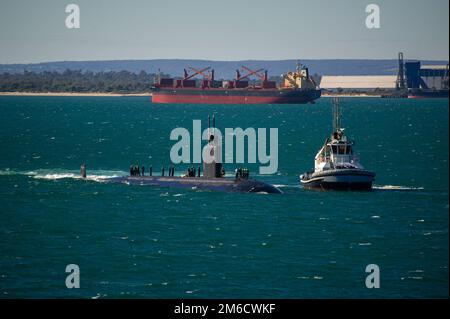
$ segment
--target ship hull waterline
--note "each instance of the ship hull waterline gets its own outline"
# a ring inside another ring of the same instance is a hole
[[[302,104],[309,103],[321,97],[321,90],[260,90],[221,90],[177,90],[157,90],[152,93],[152,103],[181,104]]]
[[[449,98],[449,90],[411,90],[408,94],[408,98],[413,99],[418,99],[437,98]]]
[[[278,188],[266,183],[250,179],[215,178],[211,179],[200,177],[181,177],[175,176],[171,177],[167,176],[123,176],[119,177],[114,177],[103,180],[109,183],[120,183],[134,185],[144,185],[174,188],[184,188],[198,190],[205,190],[229,192],[278,194],[282,193]]]
[[[328,190],[357,190],[368,191],[372,189],[372,185],[374,180],[375,174],[371,172],[363,170],[337,170],[337,171],[319,174],[313,174],[308,178],[300,178],[301,184],[306,188]]]

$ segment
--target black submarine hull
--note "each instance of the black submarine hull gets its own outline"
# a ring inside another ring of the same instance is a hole
[[[250,179],[211,178],[197,177],[158,176],[123,176],[105,179],[106,182],[117,183],[122,183],[134,185],[150,185],[164,187],[189,188],[189,189],[208,190],[230,192],[259,193],[278,194],[283,193],[278,188],[266,183]]]

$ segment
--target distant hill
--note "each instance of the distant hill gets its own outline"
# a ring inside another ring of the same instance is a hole
[[[98,72],[119,71],[123,70],[138,73],[143,70],[149,73],[155,73],[159,70],[164,73],[174,76],[181,76],[183,73],[183,68],[190,66],[200,68],[210,66],[215,69],[216,79],[228,79],[234,77],[236,69],[243,65],[253,69],[262,68],[267,69],[272,76],[277,76],[290,70],[294,70],[298,60],[283,60],[269,61],[259,60],[225,61],[192,60],[172,59],[156,59],[154,60],[124,60],[102,61],[72,61],[50,62],[31,64],[0,64],[0,73],[22,73],[26,70],[32,72],[38,72],[51,71],[62,72],[66,70],[76,70]],[[316,73],[320,75],[392,75],[396,74],[398,66],[398,61],[394,59],[390,60],[367,60],[342,59],[338,60],[300,60],[301,63],[309,67],[311,74]],[[422,61],[422,64],[430,64],[441,65],[447,63],[447,61]]]

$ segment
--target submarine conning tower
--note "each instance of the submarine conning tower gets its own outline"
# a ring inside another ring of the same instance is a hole
[[[210,116],[208,116],[208,143],[205,147],[204,153],[205,152],[208,158],[204,158],[203,165],[203,177],[211,179],[214,178],[223,178],[222,171],[222,149],[220,133],[216,137],[215,122],[215,115],[213,115],[212,120],[212,127]]]

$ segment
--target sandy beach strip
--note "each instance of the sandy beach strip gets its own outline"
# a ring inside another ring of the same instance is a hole
[[[112,93],[99,93],[95,92],[89,93],[82,93],[60,92],[46,92],[44,93],[40,92],[0,92],[0,96],[53,96],[76,97],[84,97],[82,96],[91,97],[111,97],[146,96],[151,96],[151,93],[128,94]]]

